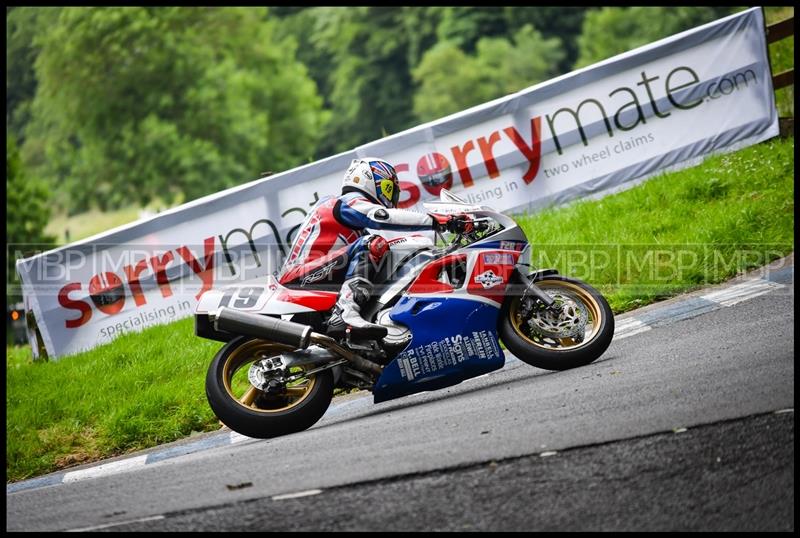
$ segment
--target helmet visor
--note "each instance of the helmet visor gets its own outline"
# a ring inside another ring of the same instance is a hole
[[[370,163],[371,169],[375,183],[377,197],[381,204],[387,207],[396,207],[399,200],[400,192],[399,183],[395,169],[390,164],[383,161],[374,161]]]
[[[400,191],[398,183],[396,180],[388,179],[384,179],[379,181],[378,190],[378,197],[382,204],[388,207],[396,207],[399,199]]]
[[[391,206],[393,207],[397,207],[399,200],[401,190],[399,184],[400,183],[396,180],[394,181],[394,185],[393,194],[391,200]]]

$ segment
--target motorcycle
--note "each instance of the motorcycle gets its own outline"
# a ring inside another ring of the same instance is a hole
[[[605,353],[614,334],[614,317],[606,299],[592,286],[551,269],[530,270],[530,246],[523,231],[512,219],[485,206],[471,205],[444,188],[438,201],[423,204],[429,213],[440,215],[470,215],[473,229],[430,237],[411,235],[390,240],[390,260],[381,268],[384,285],[361,310],[362,317],[387,328],[387,335],[378,339],[361,339],[349,331],[337,339],[325,334],[326,323],[337,300],[337,290],[283,287],[275,278],[205,292],[195,312],[195,333],[200,337],[226,342],[212,360],[206,376],[206,396],[213,411],[224,424],[246,437],[269,438],[305,430],[324,416],[336,388],[370,390],[375,404],[419,392],[437,390],[502,368],[506,358],[500,343],[523,362],[542,369],[560,371],[589,364]]]

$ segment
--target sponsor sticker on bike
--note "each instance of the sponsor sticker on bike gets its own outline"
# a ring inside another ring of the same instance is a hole
[[[515,260],[513,255],[506,253],[483,253],[482,258],[483,262],[487,264],[500,265],[515,265]]]
[[[524,247],[524,243],[515,241],[500,241],[500,248],[504,250],[510,250],[521,251]]]
[[[410,381],[419,378],[435,374],[449,367],[455,367],[467,361],[478,360],[490,360],[499,357],[502,353],[496,338],[487,330],[474,331],[470,334],[452,336],[404,351],[397,359],[401,375],[405,379]]]
[[[505,281],[504,280],[503,277],[496,275],[492,270],[488,270],[483,273],[475,277],[475,282],[480,283],[483,287],[485,289],[491,288]]]

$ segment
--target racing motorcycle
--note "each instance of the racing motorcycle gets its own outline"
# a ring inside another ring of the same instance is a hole
[[[435,234],[435,239],[415,234],[390,240],[390,255],[381,269],[383,286],[361,309],[362,318],[387,328],[386,336],[368,340],[348,330],[338,339],[326,334],[326,323],[337,300],[338,290],[284,287],[274,277],[217,290],[208,290],[201,298],[195,313],[195,332],[200,337],[227,342],[214,357],[206,376],[206,396],[213,411],[226,426],[247,437],[268,438],[305,430],[324,416],[336,388],[370,390],[378,403],[419,392],[437,390],[504,367],[505,357],[500,341],[514,356],[535,367],[559,371],[586,365],[599,358],[609,346],[614,332],[614,317],[606,299],[592,286],[551,269],[531,270],[530,247],[523,231],[512,219],[485,206],[471,205],[444,188],[438,201],[423,204],[434,215],[469,215],[473,229]]]

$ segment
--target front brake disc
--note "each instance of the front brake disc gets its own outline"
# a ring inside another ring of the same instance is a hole
[[[565,291],[559,291],[551,294],[559,307],[557,311],[553,309],[544,308],[532,311],[527,323],[530,328],[543,336],[557,339],[578,337],[582,339],[585,332],[585,327],[588,321],[588,310],[579,299],[569,292]]]

